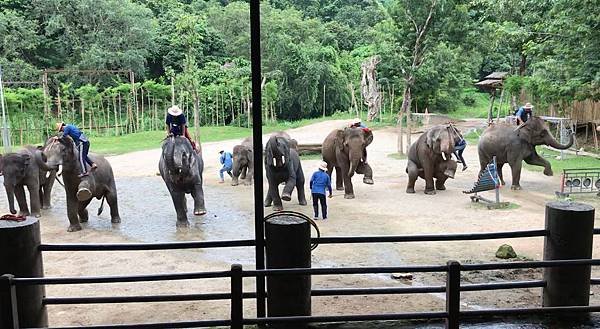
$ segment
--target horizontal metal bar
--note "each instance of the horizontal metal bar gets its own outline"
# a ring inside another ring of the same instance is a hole
[[[460,290],[463,291],[475,291],[498,290],[512,289],[529,288],[542,288],[546,286],[546,282],[542,280],[537,280],[533,281],[528,281],[506,282],[495,283],[475,284],[461,285]]]
[[[103,325],[67,326],[69,327],[50,327],[45,329],[119,329],[123,328],[132,329],[153,329],[176,328],[192,328],[207,327],[230,326],[232,321],[228,320],[202,320],[200,321],[170,322],[161,323],[129,324]],[[22,328],[25,329],[37,329],[35,328]]]
[[[600,234],[600,228],[595,228],[594,227],[593,234],[596,235]]]
[[[512,315],[535,314],[565,313],[600,312],[600,306],[568,306],[564,307],[554,307],[532,308],[520,308],[498,309],[473,310],[465,311],[461,311],[461,317],[472,317],[495,316]]]
[[[50,297],[44,298],[44,303],[47,305],[83,304],[98,304],[121,303],[159,302],[178,302],[185,301],[218,300],[227,300],[231,299],[231,293],[208,293],[206,294],[193,294],[171,295],[158,295],[136,296],[123,296],[115,297],[111,296],[79,297]],[[252,298],[252,294],[248,294],[243,298]]]
[[[342,296],[365,295],[375,295],[398,294],[406,294],[429,293],[441,293],[445,292],[445,286],[425,286],[423,287],[410,287],[388,288],[355,288],[333,289],[313,289],[311,292],[311,296],[317,297],[326,296]]]
[[[124,276],[110,276],[88,277],[66,277],[44,278],[15,278],[11,281],[17,286],[46,285],[82,284],[103,283],[115,283],[136,282],[159,281],[184,280],[199,279],[226,278],[231,276],[231,271],[221,271],[219,272],[207,272],[185,273],[163,274]]]
[[[447,271],[447,265],[425,265],[423,266],[384,267],[371,267],[327,268],[306,268],[284,269],[249,270],[242,271],[243,277],[269,276],[284,275],[328,275],[351,274],[369,274],[392,273],[398,272],[403,273],[413,272],[420,273],[443,272]]]
[[[540,237],[547,235],[547,230],[532,230],[528,231],[501,232],[489,233],[472,233],[450,234],[407,235],[393,236],[366,236],[354,237],[350,236],[346,237],[323,237],[310,239],[313,243],[324,244],[336,244],[359,243],[374,243],[397,242],[425,242],[448,241],[481,240],[515,238]]]
[[[331,316],[301,316],[279,317],[251,318],[244,318],[244,325],[278,323],[320,323],[343,322],[370,321],[397,320],[408,320],[431,319],[443,319],[447,317],[447,312],[421,312],[419,313],[403,313],[393,314],[353,315]]]
[[[600,259],[593,259],[591,260],[563,260],[541,261],[520,262],[500,263],[469,264],[461,265],[461,271],[489,270],[510,269],[533,268],[538,268],[555,267],[587,265],[596,266],[600,265]]]
[[[592,286],[593,285],[600,285],[600,278],[592,278],[590,282]]]
[[[179,242],[157,243],[138,243],[116,244],[43,244],[38,247],[42,251],[133,251],[156,250],[192,249],[216,248],[233,247],[249,247],[255,245],[255,240],[228,240],[226,241],[199,241]]]

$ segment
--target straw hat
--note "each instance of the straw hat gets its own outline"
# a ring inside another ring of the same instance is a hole
[[[360,118],[356,118],[352,120],[351,125],[356,125],[361,123],[362,122]]]
[[[326,162],[324,161],[322,161],[319,165],[319,170],[326,171],[327,171],[327,166],[328,166]]]
[[[173,106],[167,109],[167,111],[170,115],[174,116],[178,116],[182,114],[183,113],[181,109],[176,105],[173,105]]]
[[[525,109],[532,109],[534,107],[531,103],[527,102],[523,107]]]
[[[62,126],[63,128],[64,122],[57,122],[55,125],[55,130],[57,131],[61,131]]]

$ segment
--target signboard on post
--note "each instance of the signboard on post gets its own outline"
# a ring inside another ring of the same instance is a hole
[[[8,125],[7,115],[5,107],[4,95],[3,84],[3,73],[1,65],[0,68],[0,104],[2,112],[2,142],[4,149],[4,153],[9,153],[11,150],[11,144],[10,133]]]

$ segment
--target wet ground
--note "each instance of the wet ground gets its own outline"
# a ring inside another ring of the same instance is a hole
[[[502,188],[502,198],[517,205],[513,209],[491,210],[472,204],[462,191],[472,186],[478,171],[476,148],[471,144],[464,153],[470,168],[447,183],[448,190],[429,197],[423,194],[424,181],[418,181],[415,194],[404,194],[407,178],[404,169],[407,161],[388,157],[396,150],[396,132],[392,129],[375,131],[375,139],[369,150],[369,162],[373,165],[375,185],[362,184],[359,177],[354,179],[356,200],[345,200],[341,191],[334,191],[334,199],[329,199],[330,219],[318,223],[323,236],[464,233],[539,229],[544,227],[544,203],[553,199],[560,177],[547,177],[537,172],[524,171],[522,177],[523,192]],[[254,235],[253,190],[251,186],[233,186],[218,183],[218,150],[231,150],[238,140],[204,144],[206,216],[189,215],[190,228],[175,227],[175,213],[167,190],[157,171],[159,150],[137,152],[108,158],[114,168],[119,194],[119,208],[123,222],[117,225],[111,224],[107,205],[101,217],[94,215],[101,201],[95,200],[89,205],[90,219],[81,232],[68,233],[64,192],[57,184],[53,194],[54,208],[42,213],[43,243],[116,243],[252,239]],[[251,247],[189,251],[45,253],[46,276],[74,276],[190,272],[228,269],[232,263],[240,263],[246,268],[254,268],[254,251]],[[342,245],[321,245],[313,253],[313,267],[386,266],[444,264],[451,259],[475,263],[499,261],[494,257],[497,246],[509,242],[521,257],[541,260],[543,238],[488,241]],[[115,305],[50,306],[51,325],[81,325],[228,318],[229,308],[227,301]],[[313,299],[313,315],[323,315],[439,311],[445,308],[444,294],[392,296],[317,297]],[[48,286],[48,296],[89,296],[224,292],[229,290],[228,280],[191,280],[153,283],[61,286]],[[382,287],[441,285],[445,282],[444,274],[415,274],[412,280],[393,280],[386,274],[313,277],[313,288]],[[501,291],[464,293],[461,300],[463,309],[472,309],[540,306],[541,288]],[[475,283],[541,279],[541,273],[526,271],[464,273],[463,283]],[[340,121],[331,121],[289,131],[301,143],[320,142],[331,130],[344,124]],[[311,206],[298,206],[294,195],[292,201],[284,204],[285,208],[311,215]],[[317,167],[319,160],[302,160],[306,180]],[[510,324],[498,323],[495,328],[546,328],[538,325]],[[255,316],[253,300],[245,304],[246,317]],[[464,131],[482,124],[478,120],[461,123]],[[253,280],[244,280],[245,292],[254,291]],[[600,291],[594,288],[592,303],[600,303],[597,297]],[[593,255],[600,258],[600,246],[596,244]],[[8,209],[3,196],[0,200],[0,209]],[[583,200],[597,206],[600,202],[592,198]],[[482,328],[490,326],[473,324],[464,328]],[[188,196],[188,207],[192,210],[192,199]]]

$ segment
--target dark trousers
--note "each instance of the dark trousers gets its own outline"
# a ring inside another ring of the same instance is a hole
[[[326,195],[322,194],[314,193],[312,193],[313,204],[314,212],[314,217],[317,218],[319,214],[318,202],[319,203],[320,202],[322,210],[323,215],[323,219],[327,219],[327,210]]]
[[[464,148],[459,150],[455,150],[454,153],[458,160],[464,165],[466,165],[466,163],[463,157]]]
[[[89,158],[88,156],[90,145],[89,141],[81,141],[79,145],[78,144],[79,158],[81,169],[81,173],[86,173],[87,171],[86,163],[90,165],[90,166],[94,163]]]

